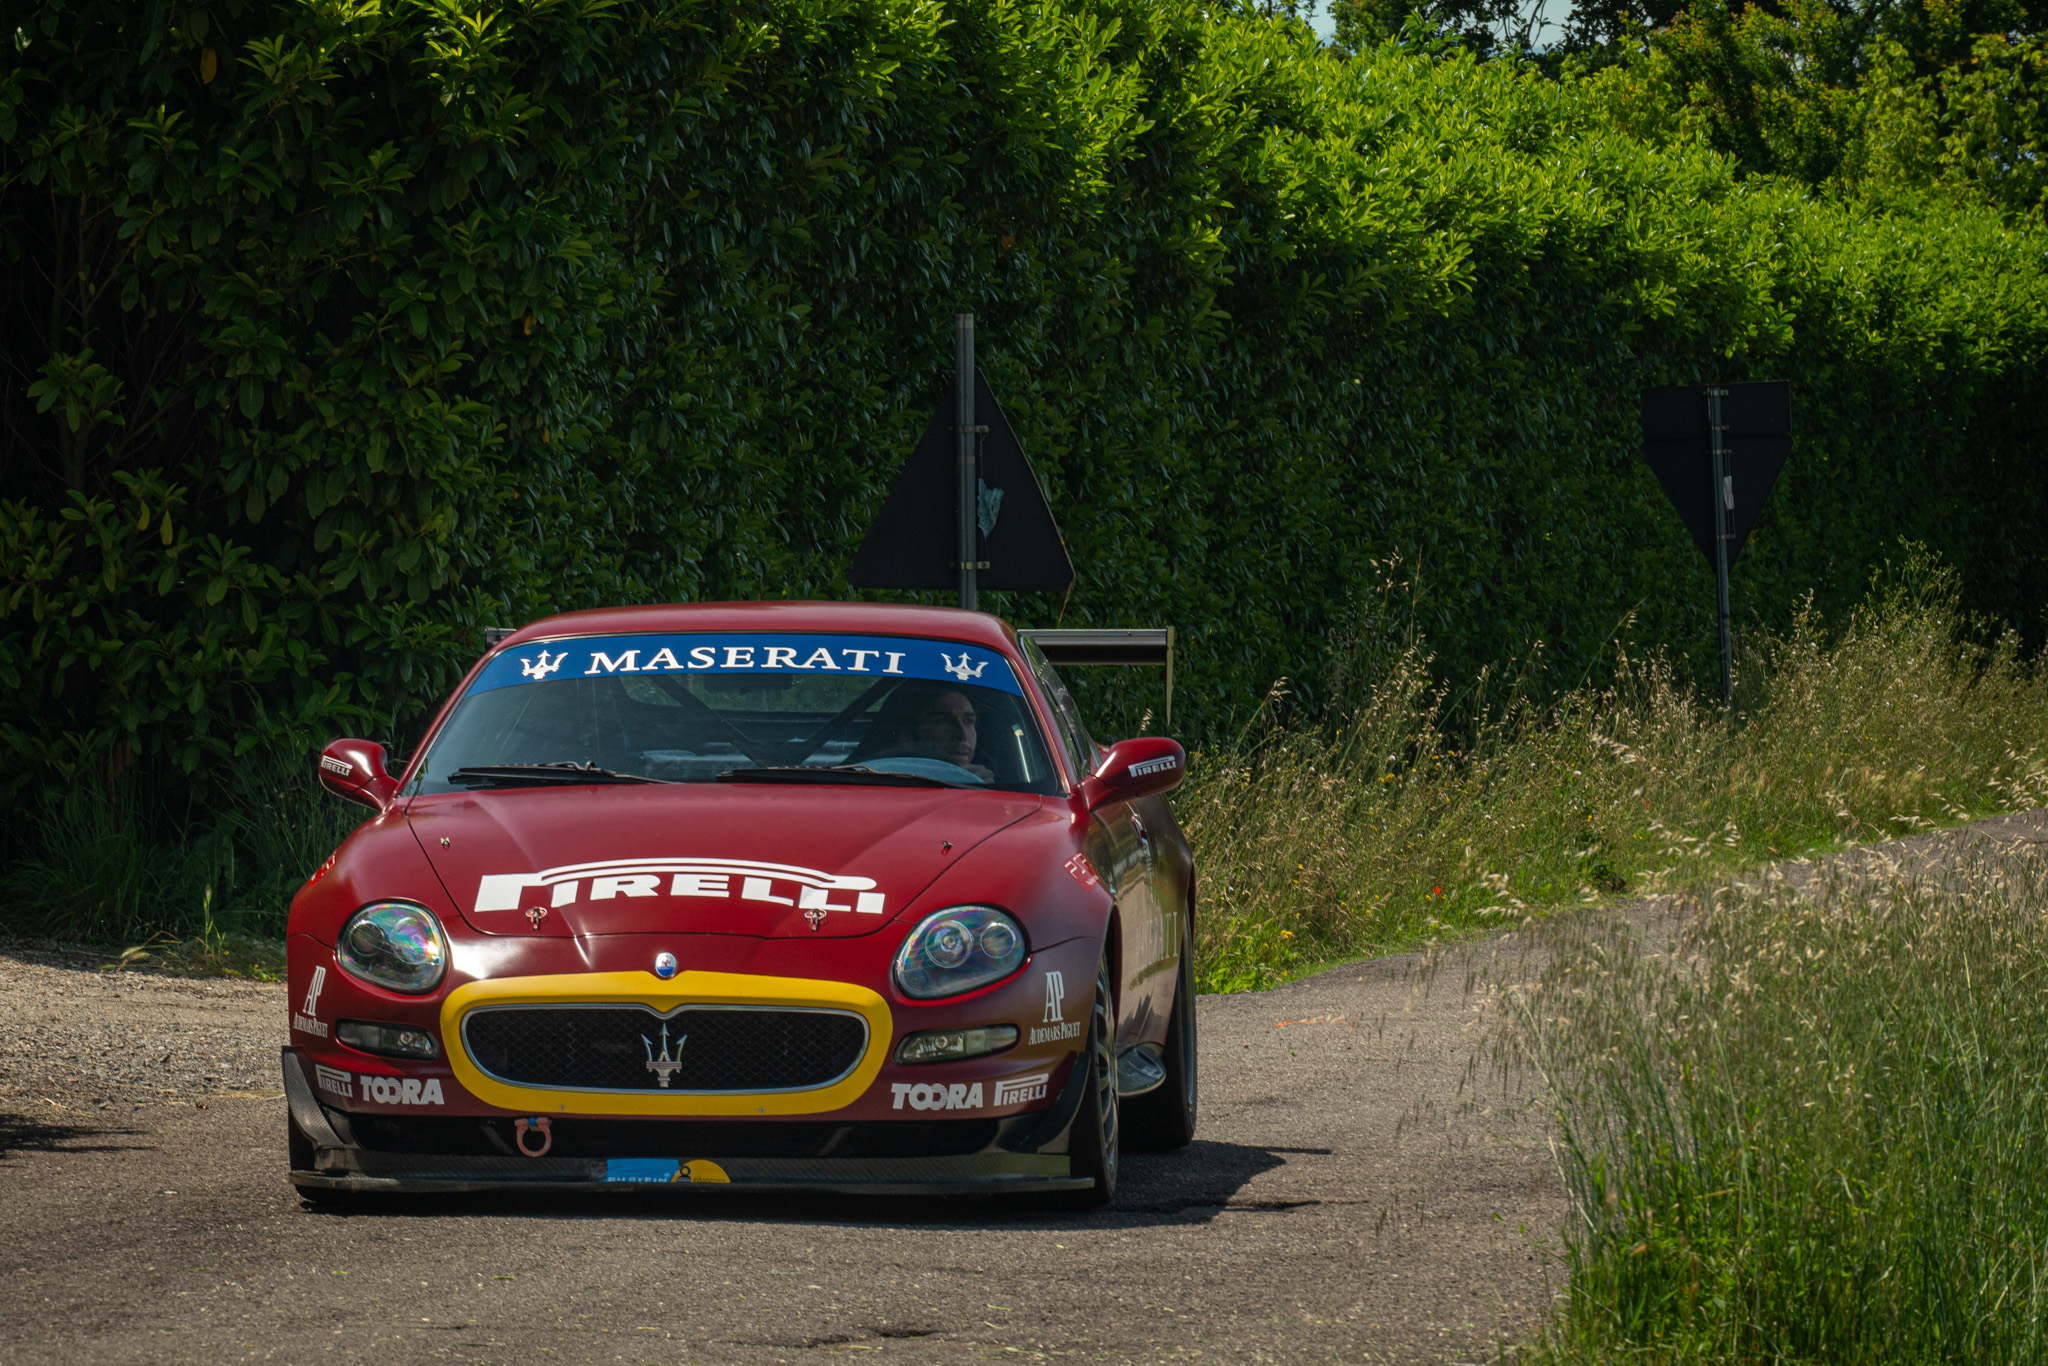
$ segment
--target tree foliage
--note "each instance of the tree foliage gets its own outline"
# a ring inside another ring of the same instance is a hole
[[[1543,641],[1567,682],[1595,664],[1620,619],[1675,644],[1710,643],[1707,574],[1636,457],[1635,394],[1646,383],[1785,377],[1794,381],[1797,451],[1736,581],[1741,603],[1783,610],[1803,591],[1846,604],[1883,548],[1910,533],[1959,566],[1984,609],[2030,619],[2045,594],[2037,456],[2048,309],[2037,233],[1970,205],[1830,199],[1760,178],[1628,104],[1636,69],[1560,84],[1525,66],[1379,44],[1349,56],[1317,47],[1298,22],[1168,0],[518,0],[220,0],[207,4],[43,0],[25,7],[0,76],[0,726],[16,781],[61,769],[186,768],[353,728],[402,737],[479,648],[478,627],[601,602],[845,595],[843,567],[946,382],[950,314],[977,312],[984,365],[1045,478],[1082,574],[1072,599],[995,601],[1020,622],[1176,623],[1186,644],[1181,716],[1198,737],[1252,702],[1276,674],[1306,675],[1374,558],[1398,549],[1423,572],[1425,626],[1453,674]]]

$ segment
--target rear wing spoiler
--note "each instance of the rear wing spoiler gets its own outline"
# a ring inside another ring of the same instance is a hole
[[[1019,630],[1017,635],[1034,643],[1053,665],[1105,665],[1164,666],[1165,673],[1165,701],[1162,726],[1170,731],[1173,690],[1174,630],[1171,626],[1162,628],[1075,628]]]

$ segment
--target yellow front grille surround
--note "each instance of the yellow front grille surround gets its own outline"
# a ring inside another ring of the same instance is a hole
[[[892,1037],[892,1015],[883,997],[864,987],[838,981],[690,971],[665,981],[645,971],[527,976],[470,982],[451,992],[441,1007],[441,1033],[451,1069],[464,1087],[487,1104],[529,1113],[671,1116],[784,1116],[816,1114],[839,1109],[859,1098],[875,1079],[887,1057]],[[861,1014],[869,1026],[866,1050],[852,1073],[825,1088],[794,1092],[695,1094],[667,1092],[589,1092],[513,1085],[488,1076],[468,1057],[461,1026],[466,1015],[480,1006],[635,1003],[665,1013],[683,1005],[823,1007]]]

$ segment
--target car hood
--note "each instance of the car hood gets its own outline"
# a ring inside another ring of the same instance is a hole
[[[781,936],[861,936],[890,922],[949,865],[995,833],[1039,809],[1043,800],[1033,795],[916,788],[780,787],[746,785],[634,786],[517,789],[424,796],[409,801],[407,819],[455,905],[473,930],[494,935],[589,935],[664,931]]]

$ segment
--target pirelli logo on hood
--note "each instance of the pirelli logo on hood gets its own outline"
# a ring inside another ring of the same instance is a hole
[[[879,916],[885,913],[885,897],[872,878],[833,874],[792,865],[709,858],[621,859],[568,865],[526,873],[485,874],[481,877],[473,909],[474,913],[517,912],[540,895],[554,908],[616,899],[666,896],[764,903],[818,914],[837,912]]]

